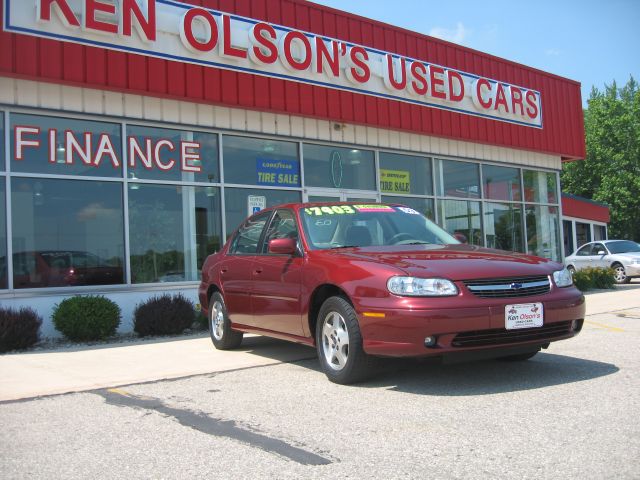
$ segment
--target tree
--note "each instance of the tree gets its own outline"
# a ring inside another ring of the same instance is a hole
[[[640,241],[640,88],[632,76],[626,85],[618,90],[615,80],[612,85],[605,85],[605,91],[601,92],[595,86],[592,89],[587,108],[584,112],[586,141],[586,160],[564,164],[561,178],[563,191],[606,203],[610,206],[611,220],[609,226],[609,237],[629,239]]]

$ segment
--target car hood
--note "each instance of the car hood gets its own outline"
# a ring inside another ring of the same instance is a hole
[[[425,278],[432,277],[448,278],[455,281],[485,278],[496,278],[522,276],[548,275],[563,266],[547,259],[521,254],[466,245],[406,245],[408,246],[378,247],[362,247],[334,250],[326,253],[339,257],[339,261],[356,262],[368,261],[398,269],[407,275]]]

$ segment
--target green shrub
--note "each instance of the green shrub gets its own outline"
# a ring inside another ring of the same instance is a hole
[[[39,341],[39,331],[42,321],[35,311],[29,308],[23,308],[16,310],[9,308],[0,308],[0,352],[6,352],[12,350],[29,348]]]
[[[615,284],[614,279],[614,271],[609,268],[591,268],[591,267],[576,271],[573,277],[575,285],[579,290],[584,291],[595,289],[613,289]]]
[[[156,335],[166,335],[179,334],[192,325],[195,319],[195,313],[193,303],[180,294],[175,295],[163,294],[164,295],[151,297],[146,301],[136,306],[134,313],[134,331],[141,336]]]
[[[64,300],[53,308],[53,322],[56,329],[69,339],[75,341],[86,341],[101,340],[114,335],[121,321],[121,315],[120,308],[112,301],[102,296],[75,296]]]

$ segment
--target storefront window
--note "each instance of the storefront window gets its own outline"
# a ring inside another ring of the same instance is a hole
[[[549,203],[554,204],[558,203],[557,198],[557,177],[555,173],[551,173],[539,171],[524,170],[523,174],[525,197],[525,202],[542,203]]]
[[[579,247],[591,241],[591,233],[590,224],[578,222],[576,222],[576,234],[577,246]]]
[[[474,163],[446,160],[437,160],[436,182],[438,195],[450,197],[475,198],[480,198],[479,165]]]
[[[7,250],[6,216],[6,211],[5,178],[0,176],[0,289],[4,289],[8,288],[8,273]]]
[[[297,143],[265,139],[224,135],[223,140],[223,149],[225,184],[248,184],[266,186],[297,188],[301,187],[300,168],[298,153],[298,147]]]
[[[218,147],[216,134],[140,126],[127,126],[127,142],[128,174],[130,180],[145,179],[208,182],[219,182]]]
[[[392,153],[381,152],[379,155],[380,169],[380,190],[383,194],[387,193],[398,194],[432,195],[432,172],[431,159],[426,157],[394,154]]]
[[[4,112],[0,111],[0,172],[5,171],[5,145],[4,124]]]
[[[215,187],[199,187],[172,185],[157,185],[129,183],[129,222],[132,283],[145,283],[187,281],[194,281],[199,279],[202,264],[207,255],[219,250],[221,226],[220,213],[220,190]]]
[[[480,206],[479,202],[456,200],[440,200],[438,203],[440,224],[448,232],[453,235],[462,242],[474,245],[483,245],[480,212]]]
[[[386,196],[385,196],[382,196],[382,203],[396,203],[405,205],[418,211],[433,221],[435,221],[434,201],[430,199],[415,197]]]
[[[522,210],[520,204],[510,204],[484,203],[484,225],[486,237],[486,247],[493,248],[509,251],[516,251],[520,252],[524,251],[522,228]]]
[[[598,241],[599,240],[606,240],[607,238],[606,230],[606,226],[600,225],[595,225],[593,226],[594,234],[594,240]]]
[[[11,136],[10,167],[13,172],[111,177],[121,177],[123,157],[121,146],[121,128],[119,124],[66,118],[17,114],[11,114],[10,119]]]
[[[518,168],[511,168],[488,165],[482,165],[484,198],[499,200],[516,201],[521,201],[521,195],[520,174]]]
[[[374,152],[367,150],[344,148],[339,147],[308,144],[303,144],[305,182],[305,186],[367,190],[376,190]]]
[[[117,284],[124,283],[124,246],[122,184],[112,182],[27,178],[15,178],[11,178],[12,219],[13,275],[14,288],[27,288]]]
[[[558,261],[560,260],[560,242],[559,213],[557,207],[541,206],[535,206],[527,205],[526,210],[527,240],[528,244],[528,253]]]
[[[256,211],[255,206],[259,205],[265,208],[285,203],[301,202],[301,193],[298,191],[255,189],[233,188],[225,188],[226,228],[226,233],[227,237],[233,233],[243,221],[247,217]]]
[[[576,249],[573,240],[573,222],[565,220],[563,222],[563,230],[564,248],[565,256],[570,255]]]

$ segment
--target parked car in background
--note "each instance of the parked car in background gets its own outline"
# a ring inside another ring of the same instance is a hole
[[[82,251],[22,251],[13,253],[13,267],[14,289],[29,288],[119,284],[124,282],[124,271],[121,265],[112,265],[105,260],[91,253]],[[0,260],[0,268],[7,263]]]
[[[553,341],[570,338],[581,330],[585,313],[584,297],[572,284],[572,276],[561,264],[537,257],[462,244],[417,211],[397,204],[316,203],[283,205],[264,210],[247,219],[230,238],[221,251],[208,257],[203,265],[199,296],[204,313],[208,315],[212,342],[219,350],[239,347],[244,331],[315,346],[323,370],[331,382],[350,383],[362,379],[374,369],[375,356],[406,357],[440,357],[449,361],[496,357],[512,360],[528,360]]]
[[[617,284],[623,284],[628,283],[633,277],[640,277],[640,244],[632,241],[624,240],[604,240],[588,243],[582,246],[571,255],[566,258],[564,263],[569,271],[573,273],[578,270],[590,267],[612,268],[614,271],[614,279]]]

